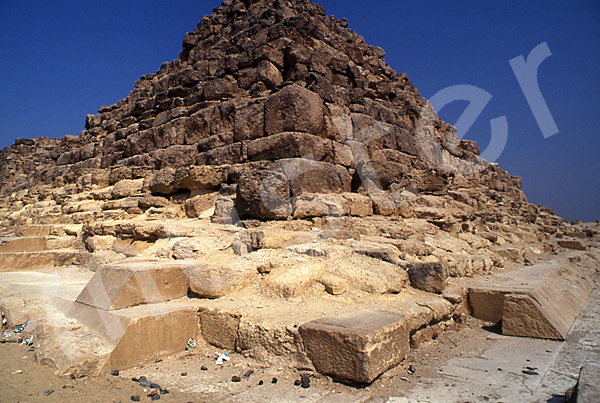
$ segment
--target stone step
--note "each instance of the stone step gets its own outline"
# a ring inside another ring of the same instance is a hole
[[[544,264],[504,273],[487,279],[486,283],[472,285],[469,290],[469,299],[473,316],[480,319],[497,323],[502,321],[502,331],[504,335],[564,340],[572,324],[579,314],[593,288],[593,275],[583,270],[577,270],[572,266],[567,270],[560,264]]]
[[[51,229],[51,225],[27,225],[16,228],[16,234],[21,237],[39,237],[46,236],[50,235]]]
[[[188,279],[183,270],[185,266],[193,265],[193,262],[185,263],[174,261],[159,261],[131,260],[126,263],[112,265],[103,267],[97,271],[78,297],[77,302],[105,310],[116,310],[144,304],[163,302],[184,297],[188,294]]]
[[[32,252],[43,252],[46,248],[46,237],[11,237],[9,238],[4,238],[3,241],[4,241],[0,246],[0,253]]]
[[[50,250],[66,249],[71,248],[74,244],[77,238],[70,236],[19,236],[17,237],[3,237],[0,246],[0,254],[5,253],[32,252],[40,252]]]
[[[187,343],[190,338],[198,339],[198,330],[197,309],[191,304],[180,301],[150,304],[118,310],[107,311],[78,302],[56,298],[56,308],[66,315],[75,319],[103,337],[109,351],[107,355],[98,358],[103,362],[96,364],[101,373],[109,373],[115,370],[122,370],[149,363],[159,358],[183,352]]]
[[[48,269],[76,264],[80,260],[82,255],[80,251],[67,249],[65,250],[59,250],[36,252],[16,252],[0,253],[0,272],[19,271],[27,271]]]

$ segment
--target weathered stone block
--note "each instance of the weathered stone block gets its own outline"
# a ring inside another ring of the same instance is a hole
[[[187,200],[184,203],[184,207],[186,214],[189,218],[198,218],[202,213],[215,207],[215,201],[219,193],[209,193],[211,194],[200,195]]]
[[[209,343],[220,348],[232,351],[235,349],[238,329],[240,321],[241,314],[226,312],[215,309],[204,308],[202,307],[199,312],[200,326],[202,337]]]
[[[408,271],[410,282],[412,287],[428,292],[435,293],[442,293],[446,285],[448,277],[448,270],[446,264],[441,261],[435,262],[412,263]]]
[[[384,311],[362,311],[338,316],[319,319],[303,324],[299,329],[307,353],[317,372],[359,382],[370,383],[387,370],[397,365],[406,357],[409,347],[409,336],[404,317],[400,315]]]
[[[268,98],[265,108],[265,131],[267,135],[285,132],[303,132],[318,135],[323,131],[324,120],[323,113],[323,101],[318,95],[308,90],[297,85],[290,85]]]
[[[183,297],[187,294],[188,282],[180,264],[138,262],[140,263],[126,263],[118,265],[105,267],[95,273],[91,280],[77,298],[77,302],[106,310],[116,310],[142,304],[162,302]]]
[[[144,179],[129,180],[125,179],[120,181],[116,183],[111,193],[113,199],[119,199],[128,197],[141,192],[144,183]]]
[[[283,132],[265,137],[252,141],[247,144],[247,156],[250,161],[273,160],[277,160],[289,158],[301,158],[305,157],[317,160],[322,160],[325,156],[327,151],[325,145],[325,141],[321,138],[310,134],[291,132]]]

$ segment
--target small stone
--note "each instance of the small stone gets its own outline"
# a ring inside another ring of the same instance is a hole
[[[148,393],[148,397],[151,397],[159,393],[158,392],[157,390],[152,390],[152,391]]]
[[[413,364],[411,364],[408,369],[408,371],[412,374],[414,374],[416,371],[416,366]]]
[[[169,391],[166,389],[160,389],[160,394],[169,394]]]
[[[244,373],[243,377],[248,378],[249,378],[249,377],[253,372],[254,374],[254,370],[250,369],[248,370]]]
[[[298,379],[294,381],[294,386],[298,386],[301,385],[301,380]]]
[[[276,384],[278,381],[279,380],[275,377],[273,377],[271,382],[272,384]]]
[[[201,365],[201,369],[202,371],[206,371],[209,369],[207,367],[203,365],[202,367]]]
[[[263,380],[260,380],[258,383],[259,386],[264,384]]]
[[[523,368],[522,373],[529,375],[539,375],[539,373],[537,371],[528,369],[524,369]]]
[[[302,388],[309,388],[310,386],[310,377],[307,375],[305,374],[301,376],[301,384]]]
[[[132,381],[135,382],[139,382],[140,380],[140,378],[134,377],[132,377]]]
[[[139,402],[141,399],[139,395],[132,395],[131,397],[131,401],[134,401]]]
[[[159,394],[155,394],[157,395],[153,395],[151,398],[151,402],[152,401],[160,400],[160,396]]]
[[[141,377],[139,382],[142,387],[149,387],[147,388],[151,387],[151,382],[145,379],[141,379]]]
[[[119,370],[115,370],[110,374],[113,376],[119,376]]]
[[[54,390],[53,389],[50,389],[46,390],[42,393],[46,396],[48,396],[52,394],[53,392],[54,394]]]
[[[182,376],[184,377],[188,375],[188,373],[186,372],[182,372],[181,375]]]
[[[241,378],[239,376],[235,375],[233,375],[231,380],[233,381],[231,382],[240,382],[241,380]]]
[[[160,385],[159,385],[155,383],[151,383],[150,386],[153,389],[161,389]]]
[[[73,389],[74,387],[74,385],[65,384],[62,388],[65,389]]]

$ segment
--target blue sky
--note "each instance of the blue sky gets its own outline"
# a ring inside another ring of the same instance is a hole
[[[530,202],[551,206],[565,219],[589,221],[600,219],[600,74],[600,5],[599,1],[450,1],[413,2],[372,0],[335,1],[324,0],[322,4],[329,15],[348,19],[349,27],[364,37],[367,43],[385,48],[387,61],[397,72],[405,72],[424,97],[429,98],[445,88],[456,85],[469,85],[485,91],[493,96],[464,138],[477,140],[483,151],[491,139],[490,121],[504,115],[508,124],[508,140],[497,162],[511,174],[523,177],[523,188]],[[182,0],[171,2],[152,0],[144,2],[119,1],[87,2],[64,0],[49,1],[0,1],[0,148],[12,144],[17,137],[59,137],[69,134],[79,134],[83,128],[86,115],[127,96],[141,75],[155,72],[163,62],[177,58],[185,32],[193,30],[202,16],[210,13],[219,2]],[[538,67],[538,85],[546,105],[559,132],[545,139],[509,62],[521,54],[526,60],[532,49],[545,42],[551,53]],[[443,119],[454,125],[468,105],[468,101],[454,101],[440,110]]]

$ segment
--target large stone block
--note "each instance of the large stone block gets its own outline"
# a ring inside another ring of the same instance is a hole
[[[216,264],[205,264],[198,262],[187,266],[184,270],[186,276],[189,281],[189,290],[194,294],[202,298],[219,298],[229,293],[234,291],[245,284],[245,280],[249,278],[249,275],[253,272],[248,265],[242,264],[238,261],[233,260],[228,263]]]
[[[295,197],[310,193],[349,193],[351,190],[351,183],[352,179],[347,170],[343,167],[324,162],[305,159],[286,159],[275,162],[273,169],[278,172],[282,172],[289,179],[291,195]]]
[[[502,332],[507,335],[564,340],[573,322],[579,314],[591,291],[593,282],[584,271],[572,268],[567,269],[557,265],[540,265],[501,274],[496,284],[488,281],[485,285],[473,285],[469,290],[469,301],[475,318],[496,322],[502,321]]]
[[[416,262],[411,264],[408,270],[408,273],[411,285],[415,288],[428,292],[435,293],[441,293],[446,286],[448,275],[448,270],[446,264],[441,261],[436,262]]]
[[[45,250],[46,246],[46,237],[19,237],[8,240],[5,244],[0,245],[0,253],[8,253],[31,252],[40,252]]]
[[[317,94],[297,85],[290,85],[268,98],[265,108],[265,133],[269,135],[284,132],[303,132],[318,135],[323,131],[324,120],[323,109],[323,101]]]
[[[309,158],[317,160],[323,159],[327,153],[325,142],[322,138],[310,134],[291,132],[283,132],[265,137],[249,142],[247,146],[247,156],[250,161],[273,160],[277,160],[289,158]]]
[[[182,265],[165,262],[132,262],[117,265],[104,267],[94,274],[92,278],[77,298],[77,302],[106,310],[116,310],[143,304],[163,302],[187,296],[188,281],[182,269]]]
[[[235,349],[238,330],[241,314],[200,307],[199,313],[200,323],[200,330],[203,338],[209,343],[220,348],[229,350],[231,351]]]
[[[372,311],[368,310],[332,317],[319,319],[303,324],[299,329],[307,353],[317,372],[359,382],[370,383],[387,370],[397,365],[406,357],[409,347],[409,333],[403,316],[385,311]]]
[[[596,365],[586,364],[581,367],[577,383],[572,390],[569,390],[565,397],[567,403],[583,403],[600,402],[600,367]]]
[[[261,219],[286,219],[292,215],[292,206],[288,178],[283,174],[270,171],[255,171],[241,176],[237,185],[235,204],[237,212],[241,218],[250,216]]]

